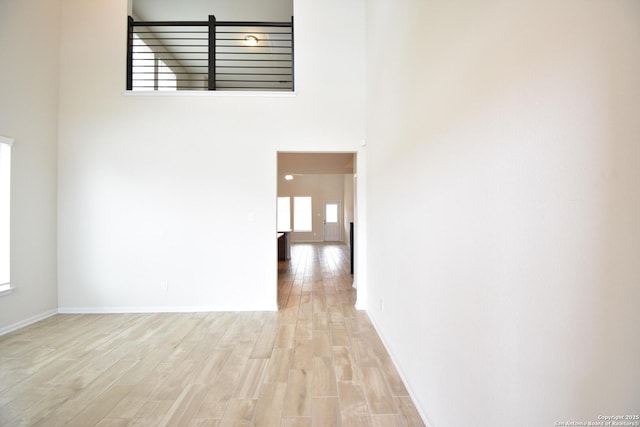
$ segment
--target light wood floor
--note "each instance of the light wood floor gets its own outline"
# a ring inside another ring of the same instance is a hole
[[[424,426],[402,382],[366,314],[354,309],[355,291],[351,286],[347,249],[342,245],[293,245],[291,262],[279,262],[279,312],[97,315],[58,315],[0,338],[0,426],[162,426],[166,425],[189,426]]]

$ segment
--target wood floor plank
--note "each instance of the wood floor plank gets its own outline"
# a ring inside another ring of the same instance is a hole
[[[318,292],[316,292],[313,296],[313,302],[312,300],[313,309],[313,313],[316,314],[321,313],[325,313],[328,311],[327,308],[326,298],[322,293]]]
[[[251,355],[249,356],[252,358],[269,358],[273,350],[279,330],[277,320],[277,316],[269,316],[263,327],[257,340]]]
[[[203,361],[207,360],[209,356],[217,347],[218,342],[222,339],[223,334],[220,333],[216,334],[203,334],[201,342],[196,342],[196,345],[190,353],[185,357],[189,360],[196,360]],[[190,340],[193,339],[190,337],[186,337]]]
[[[349,346],[350,342],[347,330],[345,326],[341,325],[332,325],[330,329],[331,335],[331,342],[332,346]]]
[[[205,423],[209,420],[214,420],[212,419],[221,420],[231,399],[231,397],[229,393],[219,388],[213,388],[209,386],[207,388],[207,392],[200,407],[192,418],[191,422],[194,423],[200,422]]]
[[[351,348],[344,346],[342,347],[334,347],[333,352],[336,369],[336,381],[353,381],[353,357],[351,354]]]
[[[312,427],[312,417],[284,417],[282,421],[281,427]]]
[[[268,365],[265,380],[268,383],[286,383],[288,380],[289,373],[291,366],[293,355],[293,349],[274,349]]]
[[[104,417],[108,419],[124,419],[129,420],[133,419],[140,410],[146,401],[148,395],[142,396],[137,395],[134,387],[131,387],[125,399],[123,399]]]
[[[101,421],[105,416],[111,412],[114,407],[127,397],[129,390],[128,386],[113,386],[103,393],[70,421],[67,425],[74,427],[82,427],[94,425]]]
[[[328,330],[329,326],[328,314],[325,310],[324,312],[314,312],[313,319],[313,329],[316,330]]]
[[[234,394],[234,397],[242,399],[257,399],[260,388],[264,381],[264,377],[266,373],[268,364],[268,359],[249,359],[246,364],[239,378],[237,387]]]
[[[160,427],[171,426],[176,426],[187,425],[197,412],[202,404],[207,393],[207,389],[205,385],[199,384],[190,384],[185,387],[180,395],[175,401],[165,416],[159,424]]]
[[[308,319],[302,319],[297,322],[296,326],[295,335],[295,339],[300,340],[313,340],[313,324],[312,320]]]
[[[292,367],[294,368],[310,370],[312,369],[313,361],[313,340],[296,340],[295,345],[293,350],[293,354]]]
[[[258,426],[280,426],[287,386],[286,383],[265,383],[261,389],[259,397],[256,403],[256,407],[253,421],[253,425]]]
[[[291,292],[287,299],[286,305],[282,308],[280,310],[281,313],[279,321],[281,323],[296,323],[298,315],[300,299],[300,295],[293,294],[296,288],[292,287]]]
[[[290,371],[283,413],[284,416],[293,417],[304,417],[311,416],[311,374],[309,370],[305,369],[293,369]]]
[[[409,396],[395,397],[396,406],[398,407],[402,419],[405,425],[410,426],[414,426],[418,427],[425,426],[419,413],[413,402]]]
[[[48,414],[52,413],[63,403],[74,396],[77,392],[64,387],[56,386],[38,385],[29,391],[27,395],[22,395],[11,401],[9,405],[0,408],[0,425],[32,425],[36,423]]]
[[[167,401],[147,400],[127,426],[140,427],[157,426],[164,418],[174,403],[173,401]]]
[[[365,396],[361,386],[359,384],[350,382],[340,382],[338,384],[340,400],[342,407],[343,420],[353,419],[353,420],[368,416],[369,412]]]
[[[372,415],[370,418],[372,422],[372,427],[402,427],[407,425],[402,422],[402,418],[398,415],[390,414],[385,415]]]
[[[360,338],[352,338],[352,344],[353,353],[355,360],[359,366],[366,367],[377,367],[377,361],[369,349],[367,345],[367,340]]]
[[[255,412],[256,400],[250,399],[232,399],[229,403],[228,407],[224,415],[219,424],[220,427],[239,427],[250,426]]]
[[[244,355],[242,351],[237,352],[233,351],[222,368],[220,373],[211,384],[211,387],[220,388],[229,398],[233,396],[234,391],[238,385],[241,374],[248,360],[248,355]]]
[[[389,356],[387,356],[382,358],[382,361],[379,362],[379,366],[387,384],[388,384],[390,390],[393,395],[396,396],[408,397],[409,395],[407,390],[400,376],[392,362]]]
[[[65,425],[71,421],[76,415],[80,413],[95,400],[106,391],[124,374],[138,363],[135,361],[125,360],[117,363],[104,372],[93,381],[66,400],[52,412],[47,414],[43,414],[39,421],[34,425],[39,426],[60,426]]]
[[[188,425],[187,427],[218,427],[221,420],[217,419],[193,419]]]
[[[35,418],[36,421],[41,418],[35,416],[40,412],[37,407],[34,412],[31,408],[43,401],[41,397],[32,395],[28,395],[13,399],[1,407],[0,408],[0,425],[5,426],[20,424],[28,424]]]
[[[314,331],[313,338],[313,355],[316,357],[327,357],[332,355],[332,349],[331,342],[328,331]]]
[[[397,414],[397,409],[395,405],[394,400],[382,375],[379,368],[375,367],[359,367],[360,373],[359,377],[361,381],[371,414]]]
[[[295,323],[285,323],[280,325],[276,338],[275,347],[278,348],[293,348],[295,341],[295,333],[296,327]]]
[[[194,382],[194,379],[199,369],[203,363],[201,361],[189,360],[183,360],[183,361],[175,365],[170,375],[154,392],[151,397],[153,400],[177,400],[185,388]]]
[[[203,384],[212,384],[216,379],[232,353],[232,350],[228,349],[223,349],[221,350],[215,350],[210,353],[209,358],[202,363],[199,370],[195,375],[192,380],[194,383]]]
[[[310,287],[302,291],[304,292],[301,296],[300,300],[300,304],[298,312],[298,316],[297,318],[298,322],[303,321],[312,321],[313,312],[312,295],[311,293],[313,288]]]
[[[103,418],[101,421],[96,424],[95,423],[95,427],[125,427],[129,425],[130,421],[130,420],[123,418]]]
[[[342,420],[339,401],[337,397],[320,397],[318,398],[313,398],[312,405],[312,413],[313,411],[312,424],[315,427],[323,427],[327,426],[342,427]]]
[[[342,423],[343,427],[372,427],[373,425],[371,418],[371,416],[368,415],[364,416],[352,416],[345,418],[343,418]]]
[[[337,396],[336,372],[333,357],[316,357],[313,359],[312,382],[312,396],[316,397],[329,396]]]

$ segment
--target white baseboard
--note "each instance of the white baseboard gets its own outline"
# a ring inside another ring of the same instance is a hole
[[[0,336],[10,333],[50,317],[58,314],[58,310],[54,309],[23,320],[19,322],[0,328]]]
[[[366,313],[375,329],[392,361],[395,368],[406,387],[410,397],[412,400],[420,416],[427,427],[434,427],[435,425],[429,419],[421,407],[417,404],[417,400],[410,386],[410,384],[400,368],[394,356],[393,352],[391,352],[386,340],[384,336],[378,326],[368,312]]]
[[[55,315],[58,314],[111,314],[156,313],[185,313],[208,312],[222,312],[277,311],[277,305],[272,306],[216,306],[194,307],[63,307],[45,312],[4,327],[0,327],[0,336],[10,333]]]
[[[277,306],[198,306],[176,307],[171,306],[149,307],[62,307],[57,310],[62,314],[123,314],[146,313],[185,313],[208,312],[238,312],[261,311],[277,311]]]

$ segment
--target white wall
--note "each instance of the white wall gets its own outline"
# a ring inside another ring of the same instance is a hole
[[[638,326],[640,322],[640,167],[640,2],[620,0],[538,0],[514,2],[371,0],[367,3],[368,63],[368,303],[370,313],[431,426],[551,426],[557,421],[597,421],[598,415],[637,414],[640,407],[640,384]]]
[[[232,1],[222,0],[182,0],[178,3],[173,0],[132,0],[133,11],[143,20],[206,20],[209,14],[214,14],[218,20],[233,21],[289,21],[293,13],[293,0],[236,0]]]
[[[56,160],[58,87],[59,5],[57,1],[43,0],[4,1],[0,2],[0,51],[2,55],[0,70],[0,134],[16,140],[12,150],[11,239],[11,282],[16,288],[11,294],[0,297],[0,333],[53,313],[57,306],[56,273]]]
[[[364,1],[296,1],[296,95],[250,96],[213,94],[136,95],[124,94],[127,1],[104,1],[62,0],[62,10],[59,167],[59,290],[61,311],[193,310],[198,309],[255,310],[276,308],[277,252],[275,235],[276,167],[277,151],[356,151],[364,135]],[[327,33],[324,22],[330,19],[336,31]],[[100,52],[89,58],[87,52]],[[168,293],[161,286],[167,281]]]

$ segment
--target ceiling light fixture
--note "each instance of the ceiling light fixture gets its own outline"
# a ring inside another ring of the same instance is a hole
[[[251,46],[255,46],[258,44],[259,40],[256,36],[252,35],[248,35],[244,37],[245,43]]]
[[[285,180],[289,181],[293,180],[293,175],[287,174],[289,175],[285,175]]]

